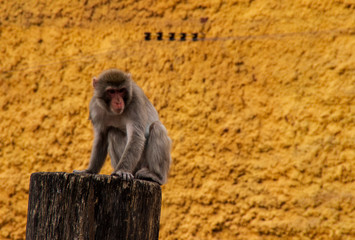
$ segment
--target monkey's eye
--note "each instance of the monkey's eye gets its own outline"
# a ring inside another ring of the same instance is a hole
[[[110,89],[106,91],[110,94],[115,94],[116,90],[114,89]]]
[[[121,89],[119,89],[118,92],[121,93],[125,93],[126,90],[123,88]]]

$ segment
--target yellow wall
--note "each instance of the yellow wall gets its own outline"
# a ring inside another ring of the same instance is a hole
[[[355,239],[355,0],[319,1],[304,0],[298,1],[249,0],[229,1],[119,1],[96,0],[92,1],[29,1],[0,1],[0,239],[24,239],[30,174],[39,171],[67,171],[84,168],[88,163],[93,135],[88,116],[88,104],[92,94],[91,77],[108,68],[115,67],[130,72],[156,107],[173,141],[173,165],[168,183],[163,188],[163,201],[160,234],[160,239]],[[145,31],[204,33],[207,40],[195,42],[143,41]],[[112,166],[107,162],[102,172],[109,175]],[[201,23],[200,18],[208,17],[207,23]]]

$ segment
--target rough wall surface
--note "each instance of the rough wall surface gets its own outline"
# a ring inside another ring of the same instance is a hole
[[[92,93],[91,78],[107,68],[115,67],[130,72],[156,107],[173,141],[173,165],[168,183],[163,188],[163,201],[160,234],[161,239],[354,239],[355,232],[355,0],[326,1],[322,0],[280,1],[271,0],[203,1],[112,1],[108,0],[78,1],[14,1],[0,1],[0,239],[24,239],[30,173],[38,171],[67,171],[83,168],[87,165],[93,136],[88,116],[88,104]],[[143,41],[145,31],[156,32],[196,32],[205,34],[205,41]],[[102,173],[109,174],[112,168],[107,160]]]

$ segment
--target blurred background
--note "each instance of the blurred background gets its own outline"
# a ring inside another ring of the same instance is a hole
[[[0,1],[0,239],[25,239],[26,222],[30,173],[39,171],[66,172],[85,168],[89,160],[93,135],[91,123],[88,119],[88,106],[92,93],[91,79],[105,69],[116,68],[129,72],[157,109],[173,141],[172,157],[173,162],[168,183],[162,187],[163,199],[160,232],[160,239],[355,239],[355,0],[306,0],[294,1],[258,0],[156,1],[108,0],[48,1],[42,0]],[[101,173],[110,174],[112,169],[108,159]],[[177,33],[175,41],[169,41],[169,32]],[[145,32],[151,32],[151,41],[144,41]],[[179,41],[180,33],[187,33],[186,41]],[[156,40],[156,32],[164,33],[161,41]],[[198,33],[198,41],[192,41],[192,33]]]

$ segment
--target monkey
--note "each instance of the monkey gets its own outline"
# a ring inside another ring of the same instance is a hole
[[[88,168],[84,170],[74,170],[74,173],[87,173],[98,174],[104,163],[108,152],[110,157],[112,166],[114,170],[111,175],[120,177],[124,180],[141,179],[155,182],[161,185],[166,183],[171,162],[171,140],[168,135],[165,127],[159,119],[158,113],[146,96],[143,91],[132,79],[130,74],[117,69],[109,69],[101,73],[98,78],[94,77],[92,83],[94,89],[94,93],[89,105],[89,119],[93,125],[94,133],[94,138],[90,160]]]

